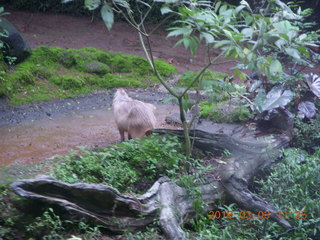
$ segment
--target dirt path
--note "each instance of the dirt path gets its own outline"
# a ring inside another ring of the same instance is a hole
[[[113,90],[95,94],[87,95],[72,99],[60,100],[38,104],[27,105],[16,108],[8,108],[0,110],[0,168],[12,164],[36,163],[53,156],[57,154],[65,154],[71,149],[75,149],[79,146],[100,147],[118,143],[120,139],[113,117],[111,109]],[[168,115],[178,111],[177,106],[172,103],[164,104],[160,102],[169,96],[161,92],[146,90],[135,89],[128,92],[131,97],[155,104],[157,108],[156,115],[159,128],[173,128],[165,123],[165,117]]]

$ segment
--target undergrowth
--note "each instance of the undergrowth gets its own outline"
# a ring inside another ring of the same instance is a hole
[[[23,62],[15,66],[12,71],[0,71],[0,97],[7,97],[12,105],[17,105],[39,101],[43,101],[61,98],[67,98],[82,94],[90,93],[94,90],[101,89],[107,89],[117,87],[144,87],[153,86],[157,81],[146,59],[138,56],[106,51],[89,47],[78,49],[65,49],[57,47],[52,47],[42,46],[33,50],[31,56]],[[161,60],[156,60],[157,69],[162,76],[167,77],[176,71],[175,67]]]
[[[97,151],[84,149],[78,152],[74,151],[68,156],[61,157],[61,159],[55,166],[53,173],[54,177],[62,181],[72,183],[78,182],[95,183],[103,183],[114,187],[121,191],[145,191],[158,178],[162,176],[174,177],[180,170],[180,166],[185,158],[182,152],[181,145],[176,137],[169,136],[167,137],[160,137],[156,135],[140,139],[136,139],[116,145],[104,148]]]
[[[226,240],[237,239],[275,239],[286,240],[299,239],[312,240],[320,238],[320,205],[319,201],[320,195],[320,190],[319,186],[320,178],[319,172],[320,168],[320,148],[317,149],[314,154],[310,155],[304,151],[292,148],[284,151],[284,159],[272,168],[272,171],[266,179],[255,180],[259,187],[257,194],[273,205],[279,210],[278,214],[286,219],[292,225],[293,229],[288,232],[268,217],[268,213],[264,212],[260,213],[259,216],[237,207],[233,204],[219,207],[212,212],[205,216],[204,215],[193,221],[193,231],[188,232],[192,239],[222,239]]]
[[[295,119],[295,129],[292,142],[291,145],[294,147],[300,148],[305,150],[309,152],[310,153],[314,153],[316,149],[320,146],[320,118],[315,118],[317,119],[311,119],[307,121],[304,121],[299,119]]]

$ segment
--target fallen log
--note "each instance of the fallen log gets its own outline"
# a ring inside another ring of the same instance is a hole
[[[189,221],[194,216],[195,212],[192,204],[194,199],[187,190],[177,185],[165,176],[156,181],[150,189],[143,195],[136,197],[121,194],[115,189],[106,185],[80,183],[74,184],[67,184],[48,177],[42,177],[35,179],[18,181],[12,184],[12,188],[21,196],[40,200],[61,206],[72,215],[89,218],[111,230],[119,232],[136,229],[147,225],[158,219],[162,229],[168,239],[185,239],[185,234],[181,227],[184,223]],[[213,152],[220,154],[227,150],[230,153],[225,164],[217,164],[214,169],[216,177],[206,176],[206,181],[196,186],[200,191],[204,205],[204,211],[207,212],[212,209],[217,199],[228,197],[244,209],[257,213],[261,211],[269,211],[271,218],[285,228],[290,229],[290,224],[284,219],[279,217],[276,208],[248,190],[248,182],[264,167],[269,165],[279,157],[281,148],[286,147],[289,142],[289,138],[284,136],[269,136],[254,142],[245,142],[223,134],[212,134],[198,130],[194,130],[189,133],[195,146],[201,150]],[[183,140],[183,132],[179,130],[158,129],[153,131],[162,134],[174,134]]]

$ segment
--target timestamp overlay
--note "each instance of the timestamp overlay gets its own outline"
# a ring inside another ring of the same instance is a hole
[[[236,212],[230,211],[222,211],[216,210],[218,211],[209,211],[208,214],[208,218],[211,219],[223,219],[221,218],[229,219],[233,219],[235,218],[244,220],[257,219],[270,219],[271,215],[271,211],[259,211],[258,213],[254,213],[250,211],[234,211]],[[296,220],[303,219],[307,219],[307,211],[303,210],[299,210],[297,211],[278,211],[277,214],[280,218],[291,219],[298,219]]]

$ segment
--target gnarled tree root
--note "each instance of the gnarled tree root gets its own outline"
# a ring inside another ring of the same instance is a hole
[[[12,184],[13,189],[21,196],[42,200],[51,203],[57,204],[67,210],[70,214],[91,219],[113,231],[119,232],[143,227],[159,219],[160,225],[168,239],[185,239],[185,234],[180,225],[192,218],[195,213],[193,206],[193,198],[187,190],[177,185],[165,177],[159,178],[146,193],[138,197],[123,195],[111,187],[98,184],[86,184],[82,183],[68,184],[46,177],[19,181]],[[201,150],[221,153],[226,149],[230,153],[227,163],[217,167],[214,173],[219,175],[219,179],[207,177],[206,183],[197,185],[205,204],[204,211],[212,210],[213,202],[225,196],[229,197],[242,207],[255,213],[262,211],[270,211],[272,219],[287,229],[291,227],[287,221],[277,216],[277,209],[249,191],[247,183],[255,176],[262,167],[269,165],[279,156],[281,148],[287,146],[289,139],[284,137],[269,137],[260,142],[251,143],[240,141],[223,134],[211,134],[197,130],[189,132],[196,145]],[[159,130],[154,132],[174,134],[183,139],[183,132],[179,130]]]

